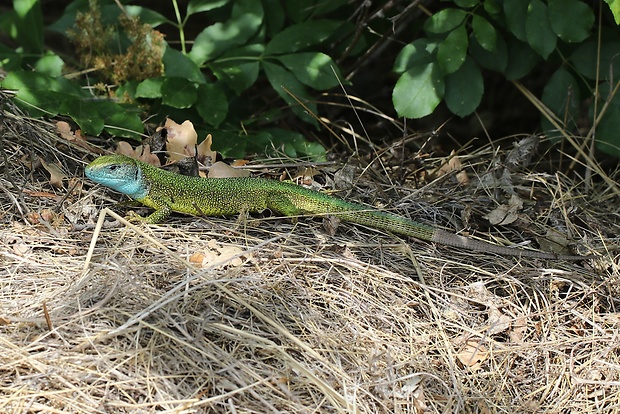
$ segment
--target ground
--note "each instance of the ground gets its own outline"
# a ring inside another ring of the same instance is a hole
[[[508,226],[481,228],[482,216],[497,207],[478,184],[501,154],[488,148],[463,161],[471,183],[448,179],[429,180],[423,187],[369,182],[359,173],[360,183],[343,195],[451,229],[462,230],[493,243],[533,241],[551,227],[567,237],[580,254],[594,254],[595,258],[574,262],[513,258],[462,251],[342,223],[331,236],[320,220],[305,217],[296,222],[278,217],[195,218],[178,215],[162,225],[132,225],[109,218],[96,236],[97,214],[107,206],[123,214],[127,208],[115,206],[121,197],[83,179],[83,166],[95,155],[58,136],[53,124],[29,119],[7,110],[2,124],[0,248],[0,411],[14,413],[149,413],[154,412],[311,413],[555,413],[618,412],[620,404],[620,379],[618,291],[618,194],[603,181],[588,188],[582,181],[532,170],[515,172],[510,178],[526,206],[517,212],[518,219]],[[59,164],[66,173],[59,187],[52,186],[45,168],[30,169],[35,158],[45,156],[46,165]]]

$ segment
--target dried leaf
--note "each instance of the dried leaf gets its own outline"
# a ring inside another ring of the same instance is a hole
[[[241,159],[236,159],[238,160],[234,160],[230,165],[236,167],[241,167],[246,165],[249,164],[249,160]]]
[[[202,267],[203,262],[205,259],[205,254],[202,252],[197,252],[192,254],[189,258],[189,262],[199,267]]]
[[[88,143],[85,137],[80,129],[73,131],[69,123],[62,121],[58,121],[56,124],[56,128],[57,132],[62,138],[90,151],[100,153],[100,150]]]
[[[117,144],[116,151],[115,151],[117,154],[124,155],[131,157],[133,157],[135,153],[135,151],[132,146],[128,143],[124,141],[119,141]]]
[[[240,266],[244,261],[239,257],[231,258],[243,252],[243,250],[236,246],[222,246],[214,239],[212,239],[207,242],[207,246],[205,250],[194,253],[190,256],[190,262],[198,267],[205,267],[212,266],[216,267],[229,266]]]
[[[526,167],[530,164],[531,160],[536,153],[536,150],[540,141],[539,136],[532,135],[522,139],[518,142],[513,142],[513,147],[506,156],[505,164],[509,170],[513,172],[524,169]]]
[[[242,177],[249,177],[251,173],[247,170],[234,168],[224,162],[218,161],[210,167],[208,174],[208,178],[219,178]]]
[[[62,181],[67,177],[64,173],[61,166],[57,164],[53,163],[47,163],[45,160],[41,159],[41,164],[47,171],[50,175],[50,179],[49,181],[52,186],[59,188],[63,188]]]
[[[178,124],[171,119],[167,118],[164,126],[167,130],[167,149],[170,161],[176,161],[188,156],[193,157],[196,155],[196,149],[198,136],[191,121],[187,120],[180,124]]]
[[[568,253],[568,247],[570,243],[566,235],[552,228],[548,228],[544,237],[536,238],[542,250],[553,252],[559,254],[564,254]]]
[[[416,413],[423,413],[427,411],[428,407],[425,401],[424,389],[423,382],[423,375],[416,375],[409,379],[402,388],[401,392],[403,396],[407,396],[411,395],[413,399],[414,407]]]
[[[487,335],[492,335],[500,333],[510,329],[512,320],[512,318],[504,314],[496,307],[492,305],[489,305],[488,310],[488,316],[487,318],[489,327],[487,331]]]
[[[242,265],[243,261],[241,257],[237,257],[233,258],[233,257],[239,255],[244,250],[236,246],[224,246],[219,249],[220,255],[217,262],[223,264],[231,265],[236,267]]]
[[[300,185],[305,185],[303,186],[311,187],[315,185],[314,176],[321,174],[316,168],[312,167],[306,167],[301,170],[297,172],[293,178],[293,181]]]
[[[11,246],[11,247],[14,254],[21,257],[25,255],[32,250],[30,246],[28,244],[24,243],[16,243]]]
[[[216,162],[217,152],[211,149],[212,143],[212,135],[208,134],[206,138],[198,145],[197,150],[198,161],[202,164],[206,166],[210,166]]]
[[[322,221],[323,227],[327,234],[331,236],[334,236],[338,227],[339,227],[341,221],[337,216],[333,215],[326,215],[328,216],[324,216]]]
[[[118,154],[125,155],[129,157],[133,158],[151,165],[159,167],[161,165],[159,159],[156,154],[151,153],[150,147],[149,145],[141,146],[143,145],[137,146],[134,150],[130,144],[124,141],[119,141],[115,152]]]
[[[518,213],[523,207],[523,201],[515,194],[513,194],[508,204],[503,204],[499,206],[484,216],[491,224],[496,225],[507,225],[512,223],[517,220],[519,216]]]
[[[477,341],[473,339],[469,339],[461,348],[456,355],[461,364],[466,367],[473,371],[480,369],[483,362],[487,359],[489,354],[487,349],[482,344]]]
[[[447,174],[453,171],[460,171],[456,174],[456,178],[459,184],[465,185],[469,185],[469,178],[466,172],[462,168],[462,164],[459,157],[454,155],[454,150],[445,162],[441,166],[436,172],[436,176],[439,177]]]
[[[521,316],[516,318],[512,325],[513,327],[509,333],[509,338],[511,343],[515,343],[519,344],[523,343],[523,338],[527,329],[527,320],[525,316]]]
[[[64,121],[58,121],[56,124],[56,128],[57,132],[62,138],[67,140],[70,141],[74,141],[76,138],[69,123],[68,123]]]

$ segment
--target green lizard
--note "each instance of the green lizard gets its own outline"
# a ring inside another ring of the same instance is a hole
[[[156,211],[143,220],[149,223],[156,223],[167,219],[172,211],[198,216],[231,215],[244,211],[259,212],[268,209],[287,216],[309,215],[334,215],[342,220],[428,241],[465,249],[511,256],[519,256],[546,259],[581,260],[586,256],[571,256],[499,246],[465,237],[399,216],[340,199],[290,183],[260,178],[208,178],[192,177],[175,174],[122,155],[100,156],[86,167],[85,174],[91,180],[120,192]]]

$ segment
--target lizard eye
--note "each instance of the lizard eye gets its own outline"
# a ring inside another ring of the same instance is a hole
[[[112,165],[108,166],[108,169],[111,171],[117,170],[116,169],[120,166],[116,165]]]

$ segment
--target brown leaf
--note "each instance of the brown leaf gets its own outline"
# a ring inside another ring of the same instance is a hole
[[[496,307],[492,305],[489,305],[487,318],[489,326],[487,333],[488,336],[495,334],[503,332],[507,330],[511,327],[512,318],[504,314]]]
[[[439,177],[447,174],[453,171],[460,171],[456,174],[456,178],[459,183],[463,185],[469,185],[469,178],[466,172],[462,168],[462,164],[459,157],[454,155],[454,150],[445,162],[441,166],[436,172],[436,176]]]
[[[73,141],[76,139],[71,127],[70,124],[64,121],[58,121],[56,124],[56,128],[57,132],[62,138],[67,140],[69,141]]]
[[[523,342],[523,338],[527,330],[527,320],[525,316],[521,316],[516,318],[516,319],[512,324],[513,328],[510,330],[509,334],[510,342],[519,344]]]
[[[119,141],[115,152],[118,154],[125,155],[129,157],[133,158],[151,165],[157,166],[161,166],[159,158],[155,154],[151,153],[149,145],[141,146],[143,145],[138,146],[134,149],[130,144],[124,141]]]
[[[58,121],[56,124],[56,128],[57,132],[62,138],[66,140],[74,143],[81,147],[97,153],[101,153],[99,149],[89,144],[86,139],[81,130],[77,130],[73,131],[69,123],[62,121]]]
[[[482,364],[487,358],[489,354],[487,349],[481,344],[477,341],[473,339],[469,339],[461,348],[457,354],[458,360],[466,367],[473,371],[480,369]]]
[[[307,167],[297,172],[297,174],[293,177],[293,181],[300,185],[308,186],[312,186],[315,182],[314,177],[320,174],[320,173],[316,168],[312,167]]]
[[[517,195],[513,194],[508,204],[503,204],[499,206],[484,216],[491,224],[496,225],[500,224],[503,225],[507,225],[512,223],[517,220],[519,216],[518,213],[523,207],[523,201]]]
[[[198,161],[204,165],[207,166],[214,164],[216,161],[217,156],[217,152],[211,149],[212,143],[212,135],[208,134],[206,138],[198,145],[197,150]]]
[[[537,237],[537,240],[542,250],[549,251],[559,254],[568,254],[568,246],[570,242],[566,236],[566,235],[552,228],[548,228],[544,237]]]
[[[62,181],[67,177],[62,170],[62,168],[60,165],[53,163],[48,163],[43,159],[41,159],[42,166],[47,170],[50,175],[50,179],[49,181],[52,186],[59,188],[63,187]]]
[[[208,177],[211,178],[219,178],[242,177],[249,177],[251,173],[247,170],[234,168],[223,162],[218,161],[209,168]]]
[[[176,161],[188,156],[192,157],[196,155],[196,148],[198,136],[191,121],[187,120],[180,124],[178,124],[171,119],[167,118],[164,126],[167,130],[167,140],[168,138],[167,149],[170,161]]]

